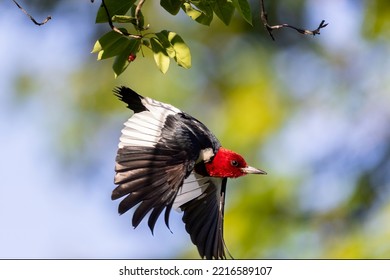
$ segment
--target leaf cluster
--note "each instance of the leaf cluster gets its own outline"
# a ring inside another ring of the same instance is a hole
[[[191,67],[191,54],[189,48],[180,35],[173,31],[163,30],[159,32],[150,32],[150,25],[145,25],[145,19],[141,9],[146,1],[128,0],[104,0],[98,10],[96,18],[96,23],[109,23],[112,30],[106,33],[97,40],[93,48],[92,53],[97,53],[97,59],[101,60],[109,58],[115,58],[113,65],[113,69],[116,77],[123,73],[127,68],[137,57],[138,52],[142,54],[144,49],[148,49],[152,51],[155,62],[157,66],[162,73],[166,73],[169,68],[171,59],[175,61],[177,65],[187,69]],[[209,26],[215,15],[226,25],[230,23],[236,9],[246,21],[251,24],[252,20],[251,12],[249,4],[247,0],[160,0],[160,6],[172,15],[177,15],[181,10],[196,22]],[[116,27],[117,24],[122,27]]]
[[[214,13],[224,24],[229,25],[236,9],[244,19],[250,24],[252,24],[252,16],[250,6],[247,0],[192,0],[188,1],[178,0],[161,0],[160,3],[161,6],[172,15],[176,15],[181,9],[191,18],[197,22],[206,25],[210,25],[213,19]]]

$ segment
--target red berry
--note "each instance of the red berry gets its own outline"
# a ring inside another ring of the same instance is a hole
[[[136,55],[133,53],[131,53],[128,58],[128,61],[131,62],[135,60],[136,59]]]

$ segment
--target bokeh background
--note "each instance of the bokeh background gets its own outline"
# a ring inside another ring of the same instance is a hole
[[[225,217],[225,237],[229,250],[235,258],[390,258],[390,6],[387,0],[302,0],[266,1],[271,24],[284,22],[315,29],[323,18],[330,24],[316,37],[303,36],[291,30],[282,30],[274,33],[276,41],[272,41],[260,24],[257,1],[252,1],[254,28],[237,16],[227,28],[217,18],[210,27],[201,26],[183,14],[173,17],[160,8],[157,1],[146,1],[144,14],[153,31],[167,29],[179,33],[191,48],[193,66],[189,71],[172,64],[167,74],[161,74],[155,65],[150,51],[144,50],[145,57],[139,56],[119,78],[115,80],[110,60],[99,62],[91,52],[94,41],[108,30],[108,25],[95,25],[94,21],[99,1],[30,1],[19,2],[40,22],[49,14],[54,18],[44,26],[37,27],[10,1],[1,1],[0,13],[0,258],[198,258],[197,252],[186,233],[179,213],[171,213],[171,233],[160,220],[152,236],[145,222],[133,231],[130,212],[119,217],[117,210],[118,202],[109,200],[113,187],[114,161],[122,124],[132,113],[112,95],[112,87],[126,84],[143,95],[173,104],[201,120],[217,135],[223,145],[244,155],[249,163],[268,172],[267,176],[251,176],[229,181]]]

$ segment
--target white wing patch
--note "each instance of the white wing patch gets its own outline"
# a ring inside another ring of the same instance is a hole
[[[201,151],[199,157],[197,161],[197,163],[201,161],[208,162],[209,162],[214,155],[213,149],[211,148],[207,148],[202,150]]]
[[[157,142],[159,141],[162,128],[166,119],[158,119],[153,116],[149,111],[142,111],[144,112],[137,113],[130,117],[126,123],[125,121],[125,126],[122,130],[122,134],[120,138],[119,148],[123,148],[125,146],[141,146],[154,147]]]
[[[209,179],[208,177],[204,177],[193,172],[184,180],[184,182],[181,188],[180,188],[176,197],[173,204],[173,209],[174,209],[180,212],[180,206],[191,200],[196,198],[202,194],[206,189],[209,184]]]
[[[155,100],[148,97],[144,97],[143,101],[142,99],[142,104],[148,109],[152,112],[156,112],[159,111],[160,113],[169,114],[176,114],[181,112],[181,110],[169,104],[163,103]]]
[[[140,102],[150,111],[143,111],[135,114],[126,121],[122,130],[122,133],[118,147],[122,148],[125,146],[132,146],[155,147],[156,143],[160,140],[162,130],[164,126],[167,116],[179,113],[180,110],[168,104],[162,103],[146,97]]]

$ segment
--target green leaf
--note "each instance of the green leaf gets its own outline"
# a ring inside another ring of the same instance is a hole
[[[183,3],[182,8],[186,14],[194,20],[201,24],[209,26],[213,18],[213,12],[212,7],[208,5],[202,6],[201,10],[197,5],[197,9],[195,8],[190,4],[186,2],[187,3]]]
[[[247,0],[232,0],[233,5],[234,5],[244,19],[251,25],[252,25],[252,15],[251,11],[250,6]]]
[[[92,50],[92,54],[93,53],[99,52],[107,48],[118,40],[122,38],[122,35],[117,32],[113,31],[109,31],[96,41],[96,42]]]
[[[122,51],[122,53],[118,55],[115,59],[113,66],[113,69],[115,74],[115,78],[117,78],[120,74],[124,72],[129,65],[130,63],[129,57],[131,53],[135,55],[139,50],[139,48],[141,41],[137,39],[129,39],[130,43],[127,45],[126,49]]]
[[[182,0],[160,0],[160,5],[168,12],[173,15],[176,15],[179,11],[182,4]]]
[[[115,77],[116,78],[122,73],[124,72],[130,63],[128,59],[128,55],[125,55],[123,52],[122,54],[116,57],[112,67],[114,71]]]
[[[169,57],[174,58],[176,55],[176,53],[171,43],[168,38],[169,34],[170,33],[166,30],[164,30],[155,34],[158,38],[159,41],[164,48]]]
[[[128,47],[131,42],[131,41],[129,38],[123,37],[121,38],[108,46],[98,53],[98,60],[100,60],[110,58],[114,56],[116,56],[120,54]]]
[[[130,8],[137,0],[105,0],[105,3],[111,17],[115,16],[116,15],[125,15]],[[95,22],[98,23],[103,23],[108,21],[106,9],[101,5],[98,10]]]
[[[92,50],[92,53],[98,53],[98,55],[97,59],[100,60],[108,58],[115,56],[119,54],[124,50],[126,49],[130,42],[129,38],[120,34],[119,33],[114,31],[110,31],[102,36],[101,38],[97,40]],[[125,31],[122,27],[121,31]]]
[[[156,64],[162,73],[164,74],[168,71],[170,63],[170,58],[161,52],[154,54],[154,59],[156,63]]]
[[[194,20],[195,20],[202,15],[202,12],[193,8],[189,3],[184,3],[182,7],[185,13]]]
[[[191,66],[191,56],[190,51],[188,47],[185,43],[183,39],[177,34],[173,32],[169,32],[168,36],[168,40],[169,40],[174,49],[176,54],[175,57],[174,57],[178,65],[184,67],[182,68],[189,69]]]
[[[232,0],[216,0],[214,5],[213,9],[216,15],[222,20],[225,25],[229,25],[233,16],[235,9],[235,7],[231,1]]]
[[[162,73],[166,73],[169,67],[170,61],[170,59],[164,47],[160,41],[156,38],[154,37],[150,39],[151,45],[152,50],[154,54],[154,59],[156,63],[156,64]]]
[[[134,21],[135,19],[135,18],[131,16],[121,15],[116,15],[112,17],[112,21],[114,22],[123,23],[129,23]]]

